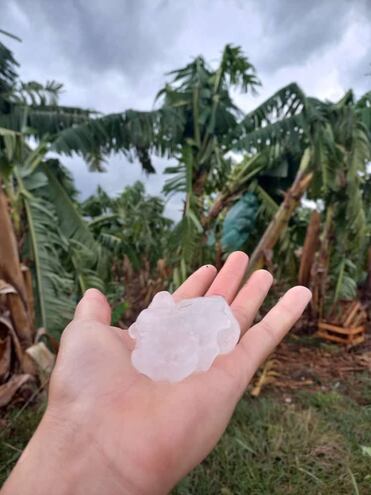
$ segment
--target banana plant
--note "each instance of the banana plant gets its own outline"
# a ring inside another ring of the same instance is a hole
[[[303,129],[307,132],[307,98],[295,83],[290,84],[278,91],[246,116],[233,102],[232,91],[255,93],[260,83],[252,65],[239,47],[226,45],[217,68],[211,67],[202,57],[198,57],[188,65],[171,73],[173,79],[156,95],[162,109],[171,109],[179,114],[179,121],[183,123],[174,154],[178,162],[165,170],[172,176],[165,185],[164,192],[169,195],[180,192],[185,194],[183,217],[174,233],[174,247],[177,251],[179,269],[175,271],[178,281],[182,280],[193,265],[205,261],[205,240],[216,216],[249,188],[254,180],[259,176],[258,190],[264,201],[272,197],[271,205],[283,199],[277,197],[277,182],[266,180],[267,188],[262,177],[269,174],[292,180],[299,165],[300,157],[304,150],[305,137]],[[285,154],[295,157],[295,165],[287,170]],[[259,164],[249,177],[250,162]],[[274,184],[274,191],[269,190],[270,181]],[[284,188],[284,179],[279,186]],[[236,164],[236,153],[239,158]]]
[[[46,151],[42,146],[32,151],[22,163],[13,165],[13,172],[8,182],[12,183],[13,209],[21,213],[22,223],[20,227],[24,241],[21,251],[22,259],[30,265],[34,274],[34,284],[36,307],[37,325],[42,326],[57,335],[71,316],[78,297],[89,287],[103,288],[104,282],[99,276],[99,266],[104,258],[104,249],[95,239],[76,204],[71,199],[60,178],[65,172],[58,160],[45,158]]]
[[[131,186],[127,186],[117,197],[110,197],[99,187],[96,193],[83,202],[82,207],[83,216],[88,219],[90,231],[94,234],[95,238],[111,252],[113,252],[116,259],[121,260],[127,256],[134,270],[138,272],[143,264],[148,263],[151,269],[155,268],[159,259],[163,258],[168,250],[168,240],[173,222],[164,216],[164,202],[162,198],[146,195],[143,183],[137,182]]]
[[[202,251],[197,248],[203,235],[202,218],[204,214],[206,196],[220,188],[224,183],[230,171],[232,162],[228,154],[233,148],[232,136],[242,116],[241,112],[233,102],[230,93],[232,88],[239,89],[243,92],[253,91],[260,84],[253,66],[238,46],[227,45],[224,50],[218,67],[214,70],[202,57],[198,57],[185,67],[170,73],[174,79],[157,94],[157,99],[163,110],[174,110],[179,116],[179,121],[183,124],[177,136],[177,141],[174,155],[177,160],[176,165],[167,168],[165,172],[171,175],[164,188],[164,192],[169,195],[180,192],[185,193],[185,200],[182,220],[174,231],[174,244],[179,244],[176,248],[178,260],[178,268],[175,272],[178,283],[185,277],[193,263],[201,263]]]
[[[65,155],[79,154],[85,159],[92,170],[104,170],[104,157],[113,152],[122,152],[131,159],[135,158],[139,160],[144,170],[149,173],[155,172],[151,160],[151,151],[165,156],[173,151],[181,123],[179,115],[172,109],[163,108],[147,112],[131,110],[105,115],[91,110],[59,105],[59,97],[64,85],[54,81],[43,84],[34,81],[26,82],[20,80],[17,72],[18,64],[10,50],[0,40],[0,128],[20,133],[37,141],[48,141],[50,151]],[[0,162],[4,145],[0,141]],[[5,164],[1,163],[1,170],[5,171]]]
[[[11,311],[17,322],[15,326],[26,348],[32,341],[33,336],[32,323],[23,278],[18,244],[25,232],[30,239],[28,254],[35,269],[39,309],[38,323],[53,329],[60,325],[50,320],[55,311],[49,311],[50,303],[58,286],[71,296],[70,286],[63,272],[57,269],[59,256],[68,257],[76,275],[76,281],[79,288],[75,293],[82,291],[93,284],[97,286],[100,282],[95,274],[97,267],[102,271],[102,261],[106,258],[70,199],[56,178],[57,165],[48,159],[48,153],[53,152],[68,155],[75,153],[82,155],[91,169],[101,170],[104,157],[112,152],[123,152],[132,158],[137,156],[146,172],[154,172],[150,157],[151,150],[164,155],[172,149],[173,136],[179,126],[172,110],[161,109],[153,112],[137,112],[132,110],[103,116],[89,110],[59,105],[58,100],[62,85],[53,81],[44,84],[20,81],[17,73],[18,65],[11,51],[0,42],[0,272],[0,276],[17,287],[20,300],[10,297]],[[60,239],[59,248],[55,244],[53,222],[58,224]],[[43,246],[49,226],[52,254]],[[62,296],[60,314],[65,318],[68,313]],[[20,225],[25,211],[26,225]],[[52,273],[61,275],[61,279],[53,278]],[[71,306],[74,298],[70,296]],[[35,141],[38,146],[33,150]]]
[[[304,196],[315,201],[321,212],[322,223],[321,242],[317,256],[320,269],[326,274],[319,278],[314,275],[313,279],[309,282],[314,290],[316,304],[320,310],[316,313],[325,318],[328,311],[339,299],[356,297],[357,286],[364,278],[364,270],[367,265],[367,248],[370,236],[369,203],[367,188],[369,181],[369,164],[371,157],[371,113],[370,92],[358,99],[349,90],[340,100],[334,103],[308,98],[302,110],[303,115],[295,118],[295,128],[287,129],[287,122],[267,124],[262,131],[257,129],[255,138],[253,131],[250,138],[257,150],[264,150],[264,142],[260,141],[263,132],[267,137],[272,129],[279,137],[281,143],[288,133],[292,143],[295,135],[299,137],[297,144],[306,148],[295,179],[290,187],[286,190],[283,201],[272,220],[265,229],[250,259],[250,272],[264,262],[265,254],[271,253],[277,243],[281,252],[284,245],[291,245],[285,237],[290,222],[295,222],[294,214],[302,208],[300,198]],[[292,242],[292,258],[296,249]],[[270,142],[274,143],[274,134]],[[300,119],[303,124],[300,129]],[[281,126],[281,132],[276,131]]]

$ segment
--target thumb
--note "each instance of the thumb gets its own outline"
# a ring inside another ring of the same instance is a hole
[[[103,324],[110,325],[111,321],[111,309],[109,304],[105,296],[97,289],[91,288],[86,291],[83,297],[78,304],[76,308],[74,316],[74,320],[94,320]]]

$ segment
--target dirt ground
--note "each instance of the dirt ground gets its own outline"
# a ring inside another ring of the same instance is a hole
[[[307,337],[293,336],[283,342],[263,367],[253,382],[249,392],[255,396],[269,392],[275,395],[280,395],[285,402],[290,402],[292,394],[298,390],[322,391],[335,390],[347,395],[360,404],[371,404],[371,397],[364,397],[361,390],[357,385],[357,376],[364,373],[371,372],[371,335],[367,333],[365,342],[354,348],[326,343],[315,336]]]
[[[294,393],[301,390],[308,391],[337,391],[351,398],[361,405],[371,404],[371,397],[364,396],[364,389],[360,384],[358,377],[369,374],[371,382],[371,332],[367,332],[365,343],[352,348],[335,344],[330,344],[313,335],[309,336],[293,334],[282,343],[257,373],[248,390],[252,396],[263,396],[267,394],[290,404]],[[46,387],[40,387],[33,383],[23,388],[14,396],[11,404],[6,408],[0,408],[0,428],[7,416],[8,408],[19,407],[24,408],[40,400],[40,394],[46,398]]]

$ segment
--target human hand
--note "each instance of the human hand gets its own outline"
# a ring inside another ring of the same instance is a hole
[[[26,486],[32,491],[32,459],[41,464],[42,474],[38,474],[36,494],[50,493],[51,485],[55,494],[69,493],[142,494],[165,494],[194,467],[203,460],[216,444],[226,427],[237,403],[257,369],[301,315],[311,296],[310,291],[303,287],[295,287],[289,290],[269,313],[257,324],[250,327],[272,283],[272,276],[264,269],[254,272],[244,287],[238,290],[247,266],[247,256],[240,251],[231,255],[219,273],[211,266],[205,266],[196,271],[173,295],[176,300],[201,296],[221,295],[227,300],[240,324],[242,337],[239,343],[231,353],[218,357],[207,372],[195,374],[178,383],[172,384],[152,381],[132,368],[130,357],[134,344],[126,331],[110,326],[110,308],[104,296],[97,290],[89,289],[77,307],[74,319],[64,332],[56,365],[51,378],[48,407],[40,426],[6,485],[4,494],[27,493]],[[25,485],[16,484],[23,478]],[[56,483],[56,478],[62,471],[62,475]]]

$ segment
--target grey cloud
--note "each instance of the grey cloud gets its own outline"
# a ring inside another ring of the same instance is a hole
[[[68,83],[67,90],[74,84],[82,105],[89,100],[88,90],[107,89],[98,91],[98,100],[92,96],[90,106],[110,111],[129,106],[148,104],[165,80],[164,73],[187,62],[190,56],[201,54],[215,59],[227,42],[239,43],[257,66],[261,75],[266,78],[279,69],[292,65],[302,65],[311,57],[321,57],[329,47],[337,45],[352,22],[364,23],[371,31],[371,0],[275,0],[178,0],[174,2],[159,0],[6,0],[0,6],[0,16],[8,27],[25,39],[21,50],[27,63],[38,67],[39,72],[47,66],[47,73]],[[29,27],[17,26],[14,21],[15,6],[28,19]],[[118,81],[112,90],[111,80]],[[360,76],[356,70],[355,78]],[[85,86],[86,94],[82,95]]]
[[[118,70],[126,77],[133,79],[144,76],[157,61],[165,58],[167,49],[180,29],[183,16],[181,15],[184,3],[170,3],[157,0],[150,2],[143,0],[107,0],[101,1],[67,0],[14,0],[15,5],[27,16],[33,26],[33,31],[38,39],[37,29],[41,29],[49,34],[45,45],[40,47],[42,51],[57,47],[61,55],[67,59],[70,71],[74,72],[74,78],[96,76],[101,77],[105,71]]]
[[[365,53],[356,63],[352,64],[350,69],[346,67],[341,67],[340,72],[343,81],[347,89],[354,89],[358,97],[371,89],[371,44],[369,48]],[[370,36],[370,43],[371,41],[371,34]]]
[[[7,40],[21,64],[20,73],[23,79],[55,79],[65,83],[66,91],[62,98],[62,103],[93,108],[107,112],[119,111],[131,107],[149,109],[156,93],[166,80],[165,73],[186,63],[194,56],[202,53],[207,60],[215,61],[226,43],[239,44],[256,66],[264,84],[258,99],[239,97],[238,102],[248,110],[280,87],[295,79],[310,94],[323,98],[351,87],[362,93],[370,88],[371,78],[363,75],[371,70],[371,0],[108,0],[0,0],[0,27],[21,36],[23,44]],[[130,164],[122,157],[116,157],[109,161],[109,171],[105,174],[90,174],[78,158],[64,160],[75,175],[77,186],[84,196],[94,191],[98,183],[112,193],[116,193],[126,185],[138,179],[145,180],[149,192],[158,194],[164,181],[162,161],[157,164],[160,173],[145,179],[138,163]],[[329,54],[333,57],[330,76],[322,84],[321,77],[328,70]],[[178,198],[174,204],[168,205],[168,211],[176,212],[181,202]],[[346,41],[346,35],[350,27],[356,32],[355,39]],[[345,41],[347,53],[339,51],[338,46]],[[357,31],[361,32],[366,46],[361,46]]]
[[[274,2],[267,0],[258,3],[263,23],[264,35],[272,39],[268,49],[262,56],[261,64],[265,71],[273,71],[288,65],[304,63],[310,56],[321,56],[326,49],[339,43],[350,23],[363,21],[368,23],[370,28],[370,20],[371,4],[370,0],[312,0],[282,0]]]

